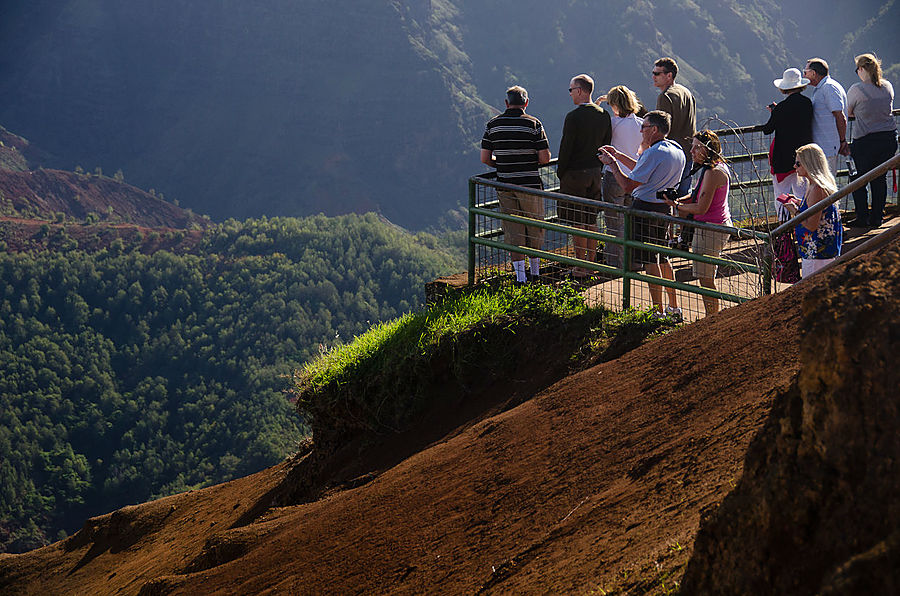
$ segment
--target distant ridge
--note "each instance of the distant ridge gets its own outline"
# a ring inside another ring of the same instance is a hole
[[[17,215],[27,218],[54,218],[61,212],[69,218],[86,221],[92,213],[105,220],[130,223],[147,227],[166,227],[184,229],[195,225],[205,226],[205,219],[124,182],[101,176],[54,170],[39,169],[34,171],[0,171],[0,191],[3,195],[0,210],[5,215]]]

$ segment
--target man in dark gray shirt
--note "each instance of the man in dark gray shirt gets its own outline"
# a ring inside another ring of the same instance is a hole
[[[569,86],[569,93],[576,108],[568,113],[565,119],[559,152],[557,173],[560,181],[560,193],[601,201],[602,165],[597,156],[598,147],[610,144],[612,127],[609,113],[593,102],[592,95],[594,87],[593,79],[584,73],[571,79]],[[587,230],[596,230],[598,208],[574,202],[558,201],[558,212],[560,220],[564,223]],[[597,240],[574,236],[573,241],[576,258],[592,262],[596,259]],[[577,266],[573,271],[575,278],[590,275],[590,271]]]

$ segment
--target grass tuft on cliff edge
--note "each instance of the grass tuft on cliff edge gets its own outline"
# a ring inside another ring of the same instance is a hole
[[[403,432],[429,408],[440,395],[461,395],[496,379],[521,377],[524,369],[538,367],[574,368],[619,356],[670,325],[651,320],[645,311],[616,312],[588,307],[579,291],[574,287],[525,284],[494,289],[480,289],[440,303],[423,312],[408,314],[394,321],[377,325],[348,343],[333,348],[294,373],[293,393],[299,412],[311,426],[316,444],[338,443],[362,432],[387,433]]]

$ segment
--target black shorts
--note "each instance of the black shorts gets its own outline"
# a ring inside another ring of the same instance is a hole
[[[633,232],[632,237],[635,241],[666,246],[668,222],[660,219],[645,217],[635,214],[633,218]],[[631,206],[631,210],[653,212],[668,215],[672,214],[671,207],[664,203],[652,203],[635,198]],[[660,253],[636,248],[633,253],[633,263],[638,264],[660,264]]]

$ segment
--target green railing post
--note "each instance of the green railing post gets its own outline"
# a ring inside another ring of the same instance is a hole
[[[623,212],[623,218],[624,232],[623,237],[626,242],[623,247],[623,260],[621,264],[623,276],[623,309],[626,310],[630,307],[631,295],[631,279],[628,274],[632,260],[632,248],[626,243],[632,240],[632,214],[630,209]]]
[[[772,238],[764,247],[763,251],[762,272],[761,281],[762,285],[761,292],[764,295],[768,295],[772,293],[773,285],[773,273],[774,255]]]
[[[476,185],[473,179],[470,179],[468,183],[469,185],[469,205],[468,240],[468,284],[470,287],[475,285],[476,246],[473,240],[476,235],[476,216],[473,210],[476,200]]]

